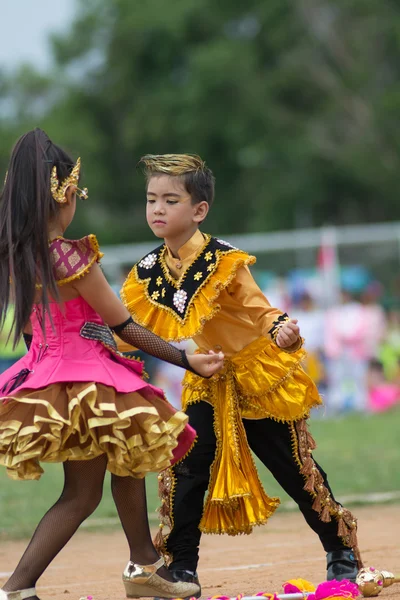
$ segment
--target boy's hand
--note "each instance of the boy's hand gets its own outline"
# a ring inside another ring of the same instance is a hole
[[[297,324],[297,319],[292,319],[284,324],[279,330],[279,332],[276,338],[276,344],[281,348],[287,348],[291,346],[297,342],[299,338],[300,334],[300,330]]]
[[[212,376],[222,368],[224,359],[224,354],[220,352],[217,354],[212,351],[209,351],[209,354],[186,354],[189,363],[193,370],[199,375],[203,377],[208,378]]]

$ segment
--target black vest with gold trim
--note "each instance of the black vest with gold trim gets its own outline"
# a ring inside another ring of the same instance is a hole
[[[212,318],[220,308],[216,301],[220,293],[234,278],[238,269],[244,265],[253,264],[257,259],[221,240],[206,234],[204,244],[196,257],[178,279],[174,279],[169,272],[165,259],[167,250],[165,243],[149,253],[133,267],[125,282],[121,291],[122,299],[135,320],[142,325],[149,328],[158,335],[168,341],[178,341],[191,338],[201,332],[205,323]]]

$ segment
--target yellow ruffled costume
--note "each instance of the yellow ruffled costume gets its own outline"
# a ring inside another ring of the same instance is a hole
[[[254,525],[265,523],[280,503],[278,498],[269,498],[263,489],[253,461],[241,418],[255,419],[272,418],[280,421],[295,422],[307,417],[311,408],[322,403],[317,389],[300,365],[305,352],[296,344],[289,353],[280,350],[272,340],[270,330],[281,324],[282,313],[270,307],[248,271],[247,265],[255,263],[255,258],[225,242],[197,232],[187,244],[179,250],[179,258],[173,257],[166,246],[162,246],[148,255],[133,268],[122,288],[123,300],[136,321],[167,340],[176,341],[192,337],[202,352],[223,350],[226,357],[224,370],[207,381],[187,371],[183,383],[183,408],[198,401],[206,401],[214,406],[214,427],[217,439],[217,450],[212,469],[208,495],[200,527],[204,533],[250,533]],[[171,504],[173,495],[173,475],[169,471],[161,484],[169,489]],[[161,512],[166,518],[171,507],[166,502]]]

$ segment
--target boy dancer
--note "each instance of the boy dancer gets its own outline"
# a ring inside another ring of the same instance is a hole
[[[304,352],[297,322],[271,307],[252,277],[248,267],[255,262],[255,258],[223,241],[201,233],[199,229],[214,199],[214,177],[200,157],[189,155],[149,155],[142,158],[147,181],[147,221],[154,234],[166,242],[147,255],[133,267],[123,286],[122,297],[134,320],[170,342],[192,337],[202,351],[223,351],[226,358],[224,370],[207,380],[187,372],[184,378],[182,404],[199,439],[190,453],[176,465],[159,476],[162,499],[159,541],[171,561],[169,568],[176,580],[197,582],[198,549],[201,533],[250,533],[254,525],[265,523],[279,504],[279,499],[268,497],[262,487],[250,451],[254,452],[298,505],[309,526],[317,533],[327,554],[327,579],[355,579],[361,563],[356,534],[357,524],[352,514],[334,499],[325,473],[314,460],[312,454],[315,444],[307,428],[306,420],[312,407],[321,403],[316,387],[300,366]],[[168,536],[163,536],[163,526],[171,528]],[[206,505],[203,497],[208,489]]]

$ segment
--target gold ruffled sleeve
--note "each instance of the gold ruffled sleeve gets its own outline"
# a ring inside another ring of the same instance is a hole
[[[99,262],[103,255],[100,249],[96,236],[91,234],[78,240],[71,240],[60,237],[57,238],[50,243],[50,252],[53,265],[53,271],[58,285],[64,285],[82,277],[88,272],[94,263]]]
[[[280,329],[290,320],[289,316],[278,309],[271,306],[264,294],[255,281],[248,267],[239,270],[229,291],[247,314],[251,316],[253,322],[257,330],[263,337],[271,339],[276,345],[276,339]],[[296,352],[303,346],[303,340],[300,336],[290,347],[280,349],[288,353]]]
[[[206,322],[213,318],[220,309],[218,298],[222,290],[229,286],[241,267],[255,263],[255,257],[214,238],[206,235],[206,243],[198,256],[189,266],[178,281],[171,277],[165,262],[165,246],[160,247],[149,254],[133,267],[125,282],[121,291],[122,300],[136,322],[149,329],[167,341],[179,341],[191,338],[201,333]]]

